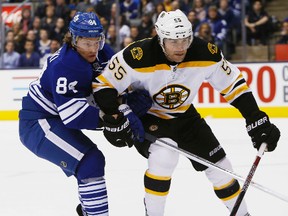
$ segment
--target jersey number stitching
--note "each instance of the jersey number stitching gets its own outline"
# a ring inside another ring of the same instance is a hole
[[[109,65],[109,69],[112,71],[114,71],[114,77],[118,80],[124,79],[123,78],[126,73],[127,74],[126,70],[120,65],[118,65],[119,63],[118,57],[117,57],[113,59]]]
[[[79,92],[75,89],[75,85],[76,86],[78,82],[76,81],[72,81],[74,82],[67,83],[67,81],[66,77],[59,77],[57,81],[56,92],[59,94],[65,94],[67,93],[67,89],[70,90],[71,90],[75,93]]]
[[[230,75],[232,71],[231,69],[228,65],[227,61],[224,59],[222,62],[222,66],[221,66],[224,71],[227,75]]]

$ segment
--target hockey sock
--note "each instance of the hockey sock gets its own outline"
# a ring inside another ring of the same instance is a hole
[[[231,212],[233,208],[238,196],[240,192],[240,186],[237,180],[233,179],[232,180],[232,181],[221,187],[214,187],[214,190],[218,198],[221,199],[226,206],[229,210]],[[245,201],[243,200],[238,210],[236,215],[239,216],[243,216],[247,214],[247,207]]]
[[[163,216],[164,214],[164,210],[167,196],[169,192],[171,180],[171,177],[156,176],[151,174],[147,171],[146,172],[144,177],[145,193],[145,201],[144,199],[146,210],[146,214],[150,216]]]
[[[90,216],[91,215],[96,216],[94,215],[101,216],[108,216],[108,200],[107,195],[106,184],[105,180],[102,176],[101,178],[92,179],[88,179],[87,181],[83,180],[79,182],[78,181],[78,186],[79,198],[81,202],[82,210],[84,215]]]
[[[240,186],[238,181],[234,179],[230,176],[221,172],[221,171],[212,168],[208,168],[204,171],[209,180],[212,182],[216,196],[222,201],[229,210],[230,212],[233,208],[235,203],[240,192]],[[216,163],[219,166],[229,170],[232,170],[232,166],[229,160],[226,157]],[[243,216],[247,214],[248,213],[247,208],[245,201],[246,200],[243,200],[238,210],[237,215],[238,216]]]

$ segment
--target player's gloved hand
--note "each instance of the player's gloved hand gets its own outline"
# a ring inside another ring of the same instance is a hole
[[[133,138],[136,143],[137,142],[142,142],[144,141],[144,137],[145,133],[142,123],[138,117],[138,116],[135,115],[127,104],[121,104],[118,108],[119,111],[124,114],[124,116],[128,118],[130,125],[131,130],[132,128]]]
[[[152,104],[152,100],[147,90],[136,90],[130,93],[127,93],[123,95],[123,102],[129,105],[129,106],[133,112],[135,114],[139,117],[141,117],[146,114],[149,109],[151,108]]]
[[[104,115],[103,118],[103,122],[104,130],[103,132],[106,139],[113,145],[117,147],[126,147],[124,146],[132,147],[134,142],[133,137],[132,131],[129,124],[129,120],[125,117],[123,113],[119,113],[117,118],[116,119],[111,115]]]
[[[280,136],[280,132],[278,128],[273,124],[271,124],[269,118],[265,112],[261,111],[260,111],[256,113],[251,117],[252,118],[246,119],[246,128],[249,135],[250,136],[253,143],[253,146],[259,150],[260,146],[264,141],[267,145],[267,149],[268,151],[272,151],[276,148],[278,140],[279,140]]]

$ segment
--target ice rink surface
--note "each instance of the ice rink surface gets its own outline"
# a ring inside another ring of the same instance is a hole
[[[1,140],[0,161],[0,216],[76,216],[75,208],[78,203],[76,180],[72,177],[67,178],[63,172],[56,166],[35,156],[20,143],[18,136],[18,121],[0,121],[0,136]],[[106,156],[106,174],[110,211],[110,216],[144,216],[143,195],[143,176],[146,169],[146,159],[139,155],[134,148],[117,148],[107,143],[101,132],[87,131],[87,135],[96,143]],[[174,173],[169,196],[167,202],[165,216],[225,216],[229,214],[225,207],[215,196],[210,183],[206,178],[204,173],[199,173],[193,170],[188,160],[182,156]],[[257,152],[253,147],[245,129],[244,119],[218,119],[208,118],[207,121],[224,148],[234,167],[234,172],[246,178]],[[254,181],[272,190],[288,197],[288,119],[271,119],[281,130],[281,137],[277,149],[273,152],[264,154],[252,181]],[[270,195],[250,185],[245,197],[252,216],[288,216],[288,203]]]

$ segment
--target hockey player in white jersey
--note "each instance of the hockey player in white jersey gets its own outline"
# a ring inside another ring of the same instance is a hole
[[[164,216],[165,202],[170,188],[171,178],[178,161],[179,156],[176,152],[157,145],[144,140],[144,131],[153,135],[185,150],[208,160],[228,170],[232,170],[231,163],[227,158],[224,150],[205,121],[193,106],[193,101],[203,81],[207,80],[230,104],[238,109],[245,119],[248,133],[252,140],[254,147],[258,149],[262,142],[267,142],[267,151],[273,151],[276,147],[281,133],[276,126],[270,122],[266,113],[260,110],[248,85],[237,67],[226,60],[218,47],[193,36],[192,27],[186,16],[179,10],[168,12],[161,12],[155,24],[157,36],[133,43],[113,56],[101,75],[97,77],[93,85],[94,97],[104,114],[104,134],[109,142],[116,146],[122,146],[134,144],[137,149],[144,157],[148,158],[148,168],[144,176],[146,214],[150,216]],[[196,171],[204,171],[208,179],[212,182],[216,196],[223,201],[224,205],[231,211],[240,191],[240,185],[236,179],[215,169],[207,167],[191,160],[192,165]],[[144,89],[148,91],[153,103],[147,114],[141,118],[142,126],[128,106],[117,104],[117,95],[129,87],[131,90]],[[240,216],[250,216],[244,199],[236,215]],[[130,125],[126,123],[125,118],[129,119]],[[133,133],[131,137],[130,129]]]

